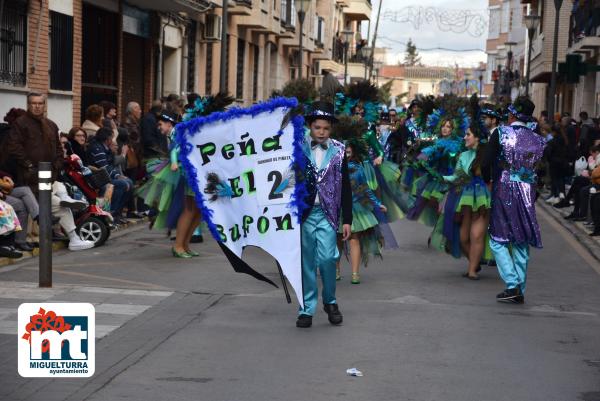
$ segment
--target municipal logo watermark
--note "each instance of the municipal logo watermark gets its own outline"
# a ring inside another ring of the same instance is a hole
[[[95,367],[95,310],[92,304],[86,303],[24,303],[18,307],[18,372],[23,377],[89,377],[93,375]]]

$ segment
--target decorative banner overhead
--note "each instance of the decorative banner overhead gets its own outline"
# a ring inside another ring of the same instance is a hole
[[[300,115],[289,120],[290,112],[298,103],[294,98],[277,98],[245,109],[237,108],[188,121],[177,125],[177,141],[181,147],[181,158],[189,184],[196,196],[196,201],[211,232],[236,271],[249,274],[260,280],[275,284],[242,261],[243,249],[247,246],[255,246],[263,249],[275,258],[296,293],[299,303],[303,306],[301,269],[300,217],[306,206],[303,201],[306,191],[303,183],[295,180],[297,171],[303,169],[302,144],[304,133],[304,120]]]

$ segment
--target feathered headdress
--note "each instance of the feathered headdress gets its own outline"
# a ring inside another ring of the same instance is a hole
[[[221,112],[225,110],[227,106],[228,106],[234,102],[235,99],[224,93],[217,93],[219,94],[202,97],[198,96],[188,108],[186,108],[185,113],[183,117],[183,121],[187,121],[198,117],[207,116],[215,112]]]
[[[337,124],[334,125],[332,130],[331,137],[340,141],[352,147],[356,158],[361,161],[368,157],[368,146],[363,139],[364,132],[368,130],[368,123],[363,119],[359,119],[355,117],[347,116],[340,116]]]
[[[343,93],[337,93],[335,105],[336,107],[336,113],[342,115],[352,115],[355,107],[360,104],[364,110],[364,119],[370,123],[375,123],[379,117],[378,107],[379,101],[379,92],[377,87],[366,80],[363,80],[346,86]]]

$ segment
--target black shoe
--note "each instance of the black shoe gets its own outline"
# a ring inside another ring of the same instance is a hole
[[[593,237],[600,236],[600,229],[593,229],[595,230],[591,233],[589,235]]]
[[[144,217],[144,215],[140,213],[133,211],[135,212],[127,212],[126,218],[136,219],[140,219]]]
[[[32,252],[34,249],[34,247],[27,243],[17,243],[16,242],[15,247],[18,251],[28,252]]]
[[[328,318],[329,322],[333,325],[340,325],[343,321],[343,316],[339,310],[338,305],[336,304],[325,304],[324,307],[324,311],[328,314]]]
[[[296,322],[296,327],[301,328],[308,328],[312,326],[312,316],[301,314],[298,318]]]
[[[511,303],[524,303],[524,299],[523,302],[519,302],[519,300],[523,298],[523,296],[519,288],[515,288],[511,289],[507,289],[505,290],[501,293],[496,296],[497,302]]]
[[[201,235],[195,235],[191,237],[191,243],[203,243],[203,236]]]
[[[6,257],[12,259],[16,259],[20,258],[24,255],[11,246],[0,246],[0,257]]]
[[[571,206],[569,200],[565,199],[564,199],[553,205],[553,207],[558,208],[563,208]]]
[[[568,220],[572,220],[572,219],[580,217],[578,216],[580,215],[574,212],[570,213],[569,215],[565,216],[564,215],[564,219]]]
[[[586,221],[586,217],[576,217],[569,219],[574,222],[582,222]]]

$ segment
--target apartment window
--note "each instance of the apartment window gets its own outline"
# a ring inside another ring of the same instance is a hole
[[[500,32],[505,33],[509,32],[510,28],[510,23],[511,13],[510,2],[507,1],[502,4],[501,19],[501,28]]]
[[[27,53],[26,49],[27,37],[27,2],[21,1],[3,1],[2,19],[0,22],[0,82],[15,86],[25,86],[26,82],[26,69]]]
[[[236,79],[236,99],[243,99],[244,77],[245,41],[242,39],[238,39],[237,46],[237,56]]]
[[[317,43],[321,48],[325,42],[325,22],[324,18],[320,17],[317,17],[317,30],[316,39]]]
[[[206,63],[205,86],[205,94],[212,94],[212,85],[213,63],[213,42],[208,42],[206,46]]]
[[[50,13],[50,88],[58,90],[69,91],[72,89],[73,42],[73,17],[71,16],[52,11]]]
[[[253,50],[253,79],[252,98],[255,102],[258,98],[258,86],[259,58],[259,47],[255,45],[251,45],[251,49]]]
[[[281,24],[288,27],[295,27],[296,23],[296,13],[295,9],[294,0],[281,0]]]
[[[500,33],[500,25],[501,13],[501,9],[497,8],[489,9],[490,14],[489,25],[489,32],[488,39],[495,39],[499,37]]]

